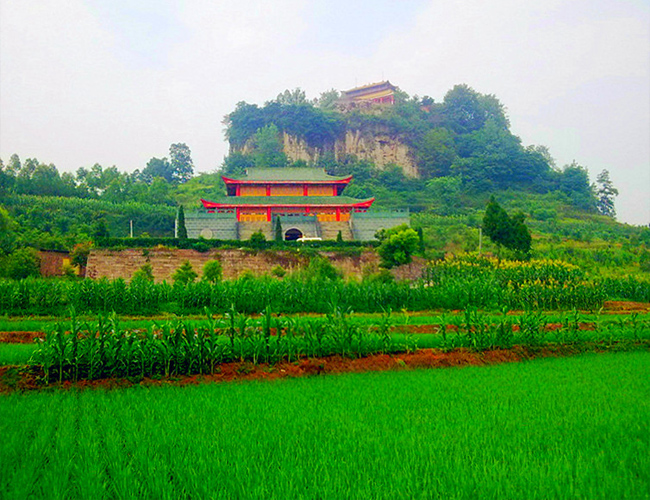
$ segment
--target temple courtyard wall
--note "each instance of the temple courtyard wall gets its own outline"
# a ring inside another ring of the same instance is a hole
[[[199,252],[194,250],[170,248],[153,248],[149,249],[131,249],[119,250],[93,249],[90,253],[86,270],[86,277],[93,279],[104,277],[111,279],[121,278],[128,281],[138,269],[147,264],[151,265],[155,282],[170,281],[173,274],[187,259],[200,278],[204,264],[210,260],[217,260],[222,263],[224,279],[235,279],[248,270],[256,276],[270,273],[275,267],[280,266],[288,272],[304,267],[308,264],[308,258],[289,251],[256,251],[245,249],[213,249],[207,252]],[[320,254],[330,260],[334,266],[341,270],[346,278],[352,276],[360,278],[364,269],[379,270],[380,257],[373,251],[364,251],[359,255],[346,255],[334,252],[320,252]],[[425,260],[415,257],[411,264],[390,270],[397,279],[416,279],[421,275]]]

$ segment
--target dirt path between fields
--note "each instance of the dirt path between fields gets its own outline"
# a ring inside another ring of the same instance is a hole
[[[445,352],[438,349],[423,349],[412,353],[390,354],[381,354],[355,359],[336,356],[303,359],[293,362],[284,362],[273,365],[263,364],[255,365],[249,362],[227,363],[220,365],[216,373],[200,375],[134,379],[105,379],[89,381],[54,383],[48,385],[43,382],[43,374],[40,368],[22,366],[8,366],[0,367],[0,393],[22,392],[35,390],[70,389],[118,389],[136,385],[147,386],[179,386],[238,381],[268,380],[347,373],[355,373],[381,371],[478,366],[517,362],[538,358],[570,356],[587,352],[609,352],[623,349],[615,343],[596,342],[583,343],[578,346],[553,344],[535,348],[515,346],[511,349],[500,349],[477,352],[461,349]],[[650,341],[638,341],[633,348],[650,350]]]

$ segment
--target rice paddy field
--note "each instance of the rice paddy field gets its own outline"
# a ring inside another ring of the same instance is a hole
[[[456,369],[354,374],[264,382],[220,384],[183,387],[135,387],[123,390],[68,391],[58,390],[0,396],[0,498],[306,498],[332,499],[407,498],[590,498],[650,498],[650,352],[633,352],[535,360],[523,363]]]
[[[282,281],[266,277],[182,286],[146,282],[38,280],[0,283],[0,499],[137,498],[317,499],[446,498],[521,498],[650,499],[650,284],[636,279],[591,282],[580,269],[557,261],[508,262],[470,257],[434,263],[418,283],[342,280],[298,276]],[[423,368],[462,366],[444,370]]]

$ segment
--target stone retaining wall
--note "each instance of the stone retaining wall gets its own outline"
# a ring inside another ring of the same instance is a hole
[[[171,281],[172,274],[187,259],[200,277],[204,264],[209,260],[219,260],[222,265],[225,280],[236,278],[249,269],[255,276],[268,273],[278,265],[289,272],[305,266],[308,262],[308,258],[292,252],[278,251],[262,251],[213,249],[204,253],[193,250],[161,248],[151,249],[131,249],[118,251],[95,249],[89,254],[86,276],[94,279],[105,277],[111,279],[122,278],[129,281],[134,272],[147,263],[151,265],[155,281],[160,282],[164,280]],[[374,251],[366,251],[357,256],[348,256],[332,252],[320,252],[347,276],[361,277],[364,268],[378,269],[379,257]],[[424,261],[420,259],[407,266],[403,266],[392,271],[398,279],[420,277]]]
[[[165,280],[170,281],[173,273],[185,260],[189,261],[200,277],[204,264],[209,260],[218,260],[222,263],[225,280],[236,278],[247,269],[255,275],[270,273],[272,269],[279,265],[289,272],[306,265],[308,261],[306,257],[302,257],[291,252],[254,251],[234,249],[230,250],[216,249],[203,253],[194,250],[155,248],[153,249],[132,249],[116,251],[98,249],[92,250],[89,256],[86,276],[92,278],[107,277],[111,279],[120,278],[129,280],[135,271],[147,263],[151,265],[156,283]],[[360,256],[353,257],[322,253],[347,275],[360,275],[363,268],[368,265],[377,265],[379,260],[375,252],[365,252]]]

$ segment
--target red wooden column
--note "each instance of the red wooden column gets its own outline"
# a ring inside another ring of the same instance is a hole
[[[267,184],[266,187],[266,196],[271,196],[271,185]]]
[[[336,221],[340,221],[341,219],[341,211],[340,207],[337,207],[336,210]]]
[[[236,207],[236,217],[237,221],[240,221],[240,207]]]
[[[332,194],[333,196],[337,196],[337,187],[334,183],[332,186]]]
[[[269,207],[271,206],[267,207],[267,221],[270,222],[271,220],[271,207]]]
[[[308,186],[307,184],[303,184],[303,196],[308,196]]]
[[[236,196],[240,196],[240,189],[241,185],[239,184],[237,184],[236,187]]]

